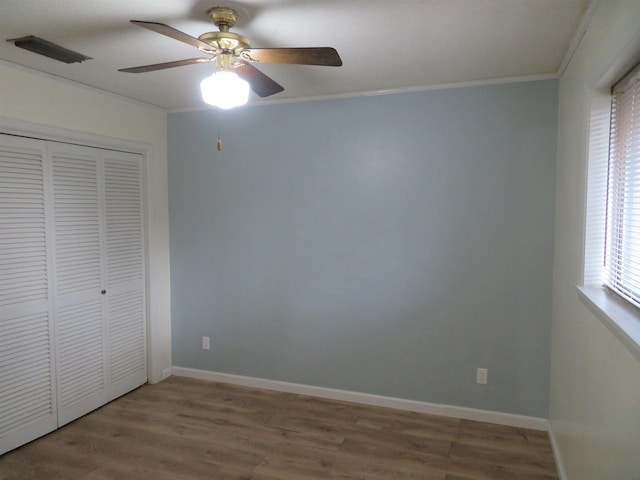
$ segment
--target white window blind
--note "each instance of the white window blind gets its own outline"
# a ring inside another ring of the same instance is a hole
[[[605,245],[605,259],[604,282],[608,287],[634,304],[640,307],[640,65],[613,87],[612,93],[607,192],[607,223]]]

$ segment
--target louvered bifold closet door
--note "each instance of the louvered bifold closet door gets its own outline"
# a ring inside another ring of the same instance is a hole
[[[100,215],[101,203],[100,151],[96,149],[65,144],[50,143],[49,148],[53,185],[53,217],[55,273],[54,278],[55,304],[55,325],[57,364],[58,420],[61,426],[107,402],[107,345],[104,300],[104,269],[102,257],[104,229]]]
[[[51,291],[49,287],[50,265],[47,236],[47,186],[44,166],[45,142],[5,135],[0,135],[0,454],[51,431],[57,427],[55,389]]]
[[[147,378],[146,357],[146,320],[143,204],[142,203],[142,159],[140,155],[109,151],[104,151],[103,159],[105,219],[106,231],[105,239],[106,259],[107,309],[109,372],[109,398],[113,399],[145,383]]]

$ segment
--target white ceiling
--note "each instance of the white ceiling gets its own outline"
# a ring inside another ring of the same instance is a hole
[[[427,88],[431,86],[557,75],[589,4],[588,0],[195,0],[0,0],[0,35],[3,40],[30,35],[35,35],[93,58],[87,62],[68,65],[15,47],[12,42],[0,41],[0,59],[171,110],[205,107],[199,95],[199,82],[213,71],[212,62],[141,74],[117,72],[121,68],[202,56],[195,48],[129,23],[130,19],[162,22],[196,37],[204,32],[217,30],[205,15],[208,8],[220,4],[237,9],[241,17],[231,30],[249,37],[253,47],[333,46],[338,50],[345,64],[340,68],[290,65],[257,65],[261,70],[285,87],[285,91],[270,97],[266,101],[351,95],[359,93]],[[265,102],[253,94],[250,102]]]

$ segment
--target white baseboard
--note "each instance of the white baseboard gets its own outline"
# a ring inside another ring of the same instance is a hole
[[[171,368],[173,375],[264,389],[357,403],[424,413],[458,418],[524,428],[547,431],[549,427],[548,419],[463,407],[431,403],[328,388],[229,374],[175,366]]]
[[[549,423],[548,432],[549,437],[557,469],[560,480],[568,480],[568,476],[565,469],[557,439],[553,430],[551,423]]]

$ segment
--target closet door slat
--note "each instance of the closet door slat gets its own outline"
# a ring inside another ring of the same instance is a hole
[[[58,421],[61,426],[107,402],[107,340],[104,299],[101,292],[105,287],[103,262],[104,234],[101,218],[102,212],[100,150],[94,148],[63,144],[49,143],[53,187],[53,214],[55,282],[55,332],[57,343],[57,377]]]
[[[144,280],[143,211],[142,204],[142,174],[141,159],[139,155],[125,154],[117,152],[106,152],[104,159],[105,210],[106,226],[106,250],[107,284],[113,286],[131,282],[138,284]]]
[[[4,141],[0,151],[0,228],[2,235],[0,239],[0,285],[12,285],[11,289],[0,288],[0,308],[21,303],[46,300],[48,295],[48,279],[45,230],[45,197],[43,171],[44,156],[42,144],[35,144],[31,147],[8,146],[9,138],[2,136]],[[21,271],[18,267],[23,264],[30,264],[33,268],[27,271]],[[24,197],[17,201],[13,195],[19,193]]]
[[[101,247],[99,218],[98,169],[99,150],[68,145],[56,145],[51,155],[52,162],[55,246],[56,295],[59,297],[85,290],[96,292],[102,290]]]
[[[144,243],[144,224],[142,178],[142,159],[140,155],[129,154],[118,152],[103,152],[104,184],[106,273],[106,280],[109,292],[107,296],[107,317],[109,345],[110,399],[115,398],[146,382],[146,323]]]
[[[57,411],[54,370],[55,356],[53,345],[51,282],[51,261],[47,246],[47,182],[45,169],[46,147],[45,142],[0,134],[0,454],[54,430],[57,425]]]

